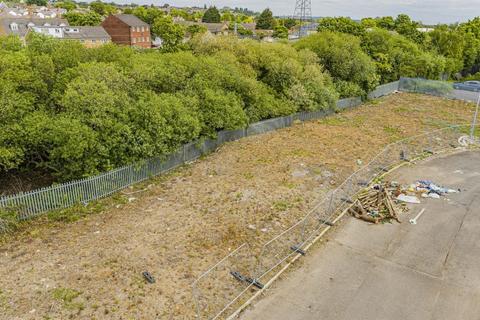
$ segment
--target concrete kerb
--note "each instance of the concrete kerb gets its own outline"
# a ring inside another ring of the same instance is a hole
[[[391,165],[384,165],[381,156],[389,150],[393,146],[401,145],[407,141],[411,141],[422,140],[423,137],[436,134],[440,134],[443,132],[450,132],[451,129],[455,131],[466,125],[455,125],[440,129],[439,129],[426,133],[419,134],[391,144],[385,147],[385,149],[376,156],[366,165],[361,169],[352,174],[339,188],[352,179],[360,172],[365,169],[368,169],[368,179],[364,181],[367,185],[379,180],[378,178],[395,168],[395,164],[404,159],[398,154],[399,158],[393,161]],[[268,274],[277,269],[280,265],[293,257],[297,260],[298,251],[294,251],[285,255],[284,258],[277,263],[269,265],[265,272],[261,274],[257,273],[258,280],[262,280]],[[325,223],[313,231],[311,234],[304,242],[302,239],[302,247],[309,243],[321,227],[325,227]],[[335,206],[336,209],[332,212],[327,214],[329,217],[324,221],[330,221],[335,215],[341,207],[339,206]],[[226,308],[222,309],[222,312],[224,312],[242,297],[236,296],[234,300],[229,302]],[[274,241],[285,233],[289,232],[290,228],[267,243],[267,244]],[[419,153],[414,153],[418,158],[426,155],[424,151]],[[329,197],[327,197],[318,203],[315,207],[319,206],[327,201]],[[352,193],[350,199],[354,199],[356,194],[362,189],[359,189]],[[300,224],[303,219],[296,223],[292,228]],[[342,198],[342,204],[344,205],[352,202],[345,202]],[[215,319],[221,315],[216,313]],[[322,230],[321,234],[323,235],[326,231]],[[375,167],[382,164],[381,168]],[[348,210],[349,206],[344,210]],[[328,226],[326,230],[330,229]]]
[[[394,166],[387,171],[374,178],[364,190],[370,187],[378,180],[407,165],[416,165],[418,161],[429,161],[442,156],[451,155],[479,148],[476,146],[467,148],[461,147],[453,149],[446,149],[438,151],[428,157],[418,157],[409,161],[404,161]],[[228,320],[232,320],[236,318],[260,296],[266,292],[276,280],[296,262],[299,258],[303,257],[303,254],[298,253],[284,266],[266,283],[265,283],[263,288],[259,290],[232,314],[226,318]],[[306,252],[328,232],[333,226],[327,225],[325,229],[320,232],[321,233],[306,245],[303,250]],[[353,206],[353,202],[339,214],[331,223],[334,225],[343,218],[348,211]]]

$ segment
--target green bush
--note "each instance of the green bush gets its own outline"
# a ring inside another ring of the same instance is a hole
[[[375,29],[363,35],[362,46],[366,53],[374,59],[382,83],[392,82],[397,80],[401,77],[420,77],[432,79],[439,79],[442,74],[446,71],[446,59],[442,56],[424,50],[417,44],[400,35],[381,29]]]
[[[364,53],[360,45],[360,41],[357,37],[347,34],[324,31],[302,39],[295,44],[296,49],[307,49],[311,50],[317,54],[319,61],[329,72],[336,82],[349,83],[355,84],[363,90],[361,95],[365,95],[377,86],[379,78],[376,73],[375,63],[368,55]],[[343,88],[345,87],[342,83],[339,87]],[[348,91],[340,93],[348,94]],[[340,97],[347,97],[344,94]]]
[[[252,122],[302,111],[334,108],[338,96],[329,75],[323,71],[315,54],[306,50],[297,50],[286,44],[264,44],[230,38],[198,36],[191,42],[192,51],[165,53],[154,51],[140,51],[111,44],[89,50],[75,41],[61,41],[31,33],[28,38],[26,47],[18,47],[14,39],[0,37],[0,126],[0,171],[5,172],[12,170],[46,170],[61,181],[90,176],[147,158],[167,155],[183,144],[199,139],[204,136],[213,137],[219,130],[243,128]]]

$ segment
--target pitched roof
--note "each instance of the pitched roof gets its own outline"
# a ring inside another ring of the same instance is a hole
[[[241,27],[242,26],[246,29],[248,30],[255,31],[256,27],[256,23],[255,22],[253,23],[241,23]]]
[[[68,21],[64,19],[52,18],[46,19],[27,17],[20,17],[22,18],[14,17],[0,17],[0,30],[3,30],[4,33],[8,35],[16,35],[20,37],[24,37],[28,32],[29,24],[33,24],[35,26],[45,26],[45,24],[52,26],[59,26],[61,25],[68,26]],[[14,22],[17,26],[18,29],[12,30],[11,26]]]
[[[64,39],[75,39],[79,40],[84,39],[111,39],[110,35],[106,32],[104,28],[99,26],[72,26],[64,28]],[[78,32],[70,32],[66,29],[74,29],[78,29]]]
[[[116,17],[126,24],[132,27],[135,26],[135,27],[140,26],[146,26],[148,27],[149,25],[134,15],[130,14],[118,14],[114,16]]]
[[[201,22],[183,21],[177,21],[176,23],[180,24],[185,26],[198,25],[206,27],[209,32],[214,33],[218,33],[222,32],[227,29],[228,29],[228,24],[224,23],[205,23]]]

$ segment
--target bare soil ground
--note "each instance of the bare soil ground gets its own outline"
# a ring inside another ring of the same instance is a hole
[[[130,201],[105,200],[106,209],[72,223],[33,223],[23,228],[22,232],[4,239],[0,247],[0,319],[194,319],[190,285],[200,274],[234,248],[246,241],[264,243],[292,224],[310,208],[316,200],[339,184],[359,166],[358,160],[368,161],[389,142],[451,124],[468,123],[472,115],[473,106],[438,98],[407,94],[396,94],[322,120],[299,124],[289,128],[227,144],[214,153],[197,162],[125,192],[124,198]],[[146,270],[153,274],[157,281],[154,285],[146,284],[140,273]],[[148,186],[146,191],[133,193]]]

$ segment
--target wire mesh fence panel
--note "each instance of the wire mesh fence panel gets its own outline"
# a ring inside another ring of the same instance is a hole
[[[359,97],[355,97],[353,98],[348,98],[342,99],[337,102],[337,108],[341,110],[351,108],[358,106],[362,104],[362,99]]]
[[[256,135],[283,128],[290,126],[292,122],[292,120],[291,116],[287,116],[289,117],[281,117],[267,120],[255,123],[250,125],[247,129],[247,136]]]
[[[200,319],[216,319],[221,318],[226,314],[228,309],[236,306],[235,304],[240,297],[247,291],[256,288],[253,281],[252,268],[255,264],[255,258],[248,244],[243,244],[202,275],[192,284],[192,291],[195,303],[197,317]]]
[[[218,133],[218,142],[221,144],[232,141],[238,140],[246,136],[246,130],[244,129],[240,129],[238,130],[230,130],[222,131]]]
[[[390,94],[398,90],[399,88],[399,80],[395,82],[389,83],[378,87],[373,91],[368,94],[368,99],[374,99],[382,97]]]
[[[264,245],[258,257],[257,265],[255,268],[255,276],[265,282],[265,275],[278,266],[287,260],[287,259],[295,254],[296,249],[301,248],[305,240],[304,235],[304,224],[303,222],[305,218],[303,218],[285,231]]]
[[[399,90],[406,92],[426,94],[429,95],[444,97],[453,99],[456,98],[455,92],[453,84],[441,81],[430,80],[414,78],[401,78],[399,84]]]

